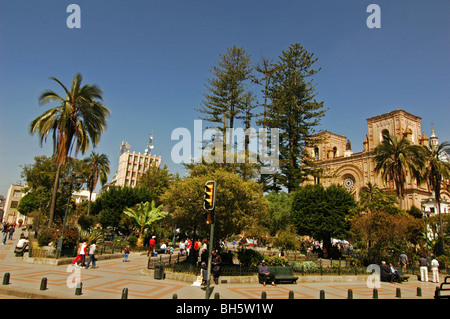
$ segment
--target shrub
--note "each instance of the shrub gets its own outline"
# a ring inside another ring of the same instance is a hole
[[[264,260],[265,260],[267,265],[270,266],[285,266],[288,264],[288,260],[286,258],[275,256],[270,257],[266,256],[264,256]]]
[[[239,263],[243,266],[255,266],[259,265],[264,258],[263,254],[262,254],[257,251],[252,249],[240,248],[237,253],[237,257],[239,261]]]
[[[301,271],[310,272],[315,272],[319,270],[319,268],[316,263],[315,263],[311,261],[307,261],[300,263],[298,262],[293,264],[293,267],[294,271],[301,272]]]
[[[133,247],[135,247],[138,240],[138,237],[134,236],[135,235],[130,235],[128,238],[128,244]]]

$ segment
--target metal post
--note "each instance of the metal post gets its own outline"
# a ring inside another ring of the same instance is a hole
[[[353,299],[353,293],[352,289],[348,289],[348,299]]]
[[[47,277],[46,279],[45,277],[41,279],[40,290],[46,290],[47,288]]]
[[[8,285],[10,282],[10,273],[5,273],[3,279],[3,285]]]
[[[121,299],[128,299],[128,288],[123,288],[122,293]]]
[[[210,295],[211,295],[212,291],[210,287],[210,283],[212,256],[213,244],[215,217],[215,209],[212,209],[211,214],[210,236],[210,242],[208,254],[208,265],[207,269],[206,288],[205,299],[209,299]]]

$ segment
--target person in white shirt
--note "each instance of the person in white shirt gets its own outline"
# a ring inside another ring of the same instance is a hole
[[[439,263],[437,259],[435,258],[433,258],[432,262],[431,260],[432,274],[432,282],[437,283],[439,283]]]
[[[96,263],[95,252],[96,246],[96,242],[94,239],[89,247],[89,257],[88,261],[86,265],[86,269],[88,269],[91,262],[92,262],[92,268],[97,268]]]

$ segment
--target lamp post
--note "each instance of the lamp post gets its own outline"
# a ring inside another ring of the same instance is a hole
[[[426,211],[426,210],[425,206],[422,207],[423,213],[425,224],[425,233],[426,247],[427,257],[429,256],[428,241],[428,230],[427,217],[431,216],[430,215],[430,211]]]

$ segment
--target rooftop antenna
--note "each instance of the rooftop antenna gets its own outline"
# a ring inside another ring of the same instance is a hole
[[[152,145],[153,137],[153,132],[152,132],[150,133],[149,134],[147,148],[145,150],[144,154],[147,155],[151,154],[151,151],[154,147],[153,143]]]
[[[122,141],[122,143],[120,147],[120,150],[119,155],[122,155],[124,152],[129,150],[131,146],[129,146],[131,145],[127,142]]]

